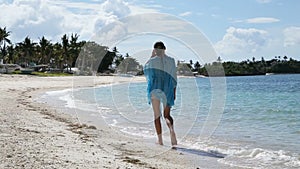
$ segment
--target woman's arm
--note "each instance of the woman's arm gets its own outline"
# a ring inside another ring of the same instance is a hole
[[[151,58],[155,56],[156,56],[156,52],[154,48],[152,51]]]

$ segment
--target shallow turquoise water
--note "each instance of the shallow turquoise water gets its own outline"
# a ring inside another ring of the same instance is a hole
[[[212,86],[211,78],[179,78],[177,93],[177,97],[175,105],[172,109],[172,113],[175,123],[175,128],[178,138],[180,144],[191,148],[209,151],[214,151],[226,154],[227,157],[218,161],[232,166],[262,168],[296,168],[300,167],[300,146],[299,142],[300,134],[300,74],[292,74],[290,75],[254,76],[236,77],[226,77],[225,96],[217,96],[224,100],[224,105],[213,105],[214,99],[212,93],[219,89],[218,85]],[[75,108],[87,110],[87,113],[93,113],[97,116],[104,118],[108,125],[114,126],[115,128],[140,138],[148,139],[155,138],[155,131],[153,125],[153,114],[151,106],[148,105],[146,93],[146,83],[128,83],[108,86],[90,89],[84,89],[68,92],[77,103]],[[206,121],[210,111],[214,106],[218,108],[224,106],[221,116],[214,116],[208,121]],[[205,124],[211,122],[212,126],[216,126],[215,130],[210,131],[204,128]],[[201,133],[214,131],[209,139],[201,137]],[[168,138],[167,126],[163,125],[165,137]],[[96,105],[96,109],[91,107]]]

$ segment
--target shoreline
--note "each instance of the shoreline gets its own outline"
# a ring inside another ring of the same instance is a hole
[[[0,156],[1,163],[0,168],[210,168],[211,166],[222,165],[217,162],[218,159],[205,156],[199,156],[180,151],[175,151],[166,146],[158,146],[153,143],[144,144],[146,142],[128,136],[123,133],[113,130],[105,124],[97,127],[84,123],[80,124],[76,118],[65,112],[60,112],[54,107],[41,103],[35,102],[37,96],[48,91],[56,91],[70,88],[87,87],[93,87],[97,85],[109,84],[115,81],[122,83],[128,81],[128,78],[117,77],[117,80],[110,77],[75,77],[39,77],[19,75],[0,75],[1,95],[1,110],[0,123],[1,127],[0,142],[1,151]],[[70,80],[78,80],[74,83],[70,83]],[[163,150],[161,154],[156,153]]]

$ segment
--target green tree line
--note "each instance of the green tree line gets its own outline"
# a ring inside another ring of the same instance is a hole
[[[254,56],[251,61],[248,59],[244,61],[239,62],[235,62],[231,61],[222,62],[220,57],[217,58],[216,62],[204,64],[205,65],[201,66],[198,61],[194,65],[192,60],[186,65],[190,70],[197,74],[207,76],[219,76],[223,75],[230,76],[236,76],[259,75],[264,75],[268,73],[300,73],[300,62],[290,57],[285,56],[283,57],[279,56],[275,56],[274,59],[265,60],[263,56],[259,61]]]
[[[38,42],[34,42],[28,36],[21,42],[13,44],[9,38],[12,33],[5,28],[0,28],[0,60],[2,60],[4,64],[17,64],[23,67],[29,67],[35,65],[47,65],[52,68],[55,68],[62,71],[65,67],[79,67],[87,73],[89,74],[93,73],[114,72],[122,73],[137,72],[136,74],[142,74],[142,67],[135,58],[130,57],[128,53],[124,56],[119,53],[116,47],[110,50],[108,47],[100,45],[94,42],[78,41],[79,35],[73,32],[69,37],[66,33],[63,35],[60,42],[52,42],[44,37],[41,37]],[[190,75],[197,74],[207,76],[217,76],[224,75],[229,76],[252,75],[260,75],[268,73],[300,73],[300,62],[286,56],[275,56],[275,58],[270,60],[266,60],[262,57],[259,61],[254,56],[251,61],[250,59],[240,62],[235,62],[231,61],[223,62],[220,57],[214,62],[201,65],[198,61],[194,63],[191,59],[189,63],[184,63],[178,62],[177,67],[179,74]],[[98,64],[96,60],[102,60]]]
[[[63,35],[60,42],[52,42],[46,38],[44,36],[40,38],[38,42],[35,42],[28,36],[21,42],[13,44],[9,38],[12,33],[5,28],[0,28],[0,60],[2,60],[4,64],[17,64],[24,68],[29,67],[36,65],[47,65],[51,68],[54,68],[62,71],[65,67],[69,67],[81,66],[76,64],[77,59],[81,55],[85,58],[83,63],[82,56],[79,64],[84,64],[85,67],[85,71],[91,73],[91,71],[98,73],[99,72],[114,72],[118,66],[120,66],[119,71],[123,73],[127,73],[127,71],[133,71],[130,69],[126,70],[122,67],[138,67],[139,63],[133,58],[126,54],[125,57],[119,53],[116,47],[110,50],[107,46],[103,46],[98,44],[94,42],[86,41],[78,41],[79,35],[76,33],[72,33],[70,37],[66,34]],[[97,60],[101,60],[101,62],[96,65],[93,62]],[[138,71],[135,68],[134,71]],[[104,57],[100,59],[99,57]],[[122,64],[122,62],[126,62]]]

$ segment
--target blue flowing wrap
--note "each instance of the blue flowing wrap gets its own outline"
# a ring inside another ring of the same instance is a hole
[[[174,91],[177,85],[177,72],[176,68],[175,61],[174,59],[166,55],[162,57],[157,56],[150,58],[148,62],[145,64],[144,69],[144,73],[146,77],[148,86],[147,89],[148,102],[151,104],[151,97],[154,97],[159,100],[166,106],[170,107],[174,105],[175,94]]]

